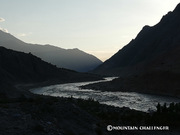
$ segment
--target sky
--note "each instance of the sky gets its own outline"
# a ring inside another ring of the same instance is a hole
[[[0,0],[0,29],[4,31],[8,32],[23,41],[28,43],[39,44],[43,45],[48,44],[56,46],[67,49],[78,48],[86,52],[94,55],[103,61],[109,58],[114,54],[120,49],[134,39],[141,29],[146,25],[152,26],[158,23],[162,17],[164,15],[173,10],[179,2],[179,0]]]

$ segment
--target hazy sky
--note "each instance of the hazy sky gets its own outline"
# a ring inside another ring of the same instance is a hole
[[[148,25],[152,26],[159,22],[163,15],[165,15],[168,11],[172,11],[179,2],[179,0],[0,0],[0,28],[7,31],[18,38],[28,43],[47,44],[55,45],[64,48],[68,49],[73,48],[78,48],[89,53],[93,54],[102,60],[104,60],[110,57],[137,35],[144,25]]]

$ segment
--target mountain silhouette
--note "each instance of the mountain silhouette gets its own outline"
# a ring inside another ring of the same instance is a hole
[[[81,72],[86,72],[93,69],[103,63],[99,59],[94,56],[84,52],[76,48],[74,49],[65,49],[58,47],[56,47],[51,45],[47,45],[29,44],[24,42],[18,39],[12,35],[8,33],[6,33],[0,30],[0,46],[4,46],[6,48],[12,49],[18,51],[29,53],[30,52],[35,55],[50,63],[55,65],[61,68],[65,68],[75,70]]]
[[[125,46],[109,59],[99,66],[92,72],[106,75],[114,75],[120,77],[109,83],[105,83],[97,84],[97,88],[100,88],[104,90],[123,91],[133,91],[146,93],[161,94],[175,96],[180,96],[180,52],[180,3],[176,7],[173,12],[169,12],[167,15],[163,16],[159,23],[151,27],[149,26],[144,26],[135,39]],[[91,87],[95,88],[95,85]]]
[[[180,46],[180,4],[178,4],[178,5],[173,12],[169,12],[167,15],[163,16],[163,17],[159,23],[152,27],[148,26],[144,26],[135,39],[134,39],[128,44],[120,50],[114,55],[109,59],[95,69],[94,72],[97,73],[115,75],[122,75],[122,74],[126,75],[131,72],[129,69],[133,70],[135,67],[137,71],[138,66],[144,66],[148,63],[149,63],[155,59],[175,49]]]

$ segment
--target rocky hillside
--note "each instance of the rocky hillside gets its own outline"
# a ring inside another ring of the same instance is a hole
[[[47,45],[29,44],[24,42],[18,39],[12,35],[8,33],[6,33],[0,30],[0,46],[4,46],[5,48],[12,49],[18,51],[29,53],[30,52],[35,55],[52,64],[56,65],[57,67],[70,69],[75,70],[81,72],[85,72],[93,69],[102,63],[99,59],[92,55],[84,52],[76,48],[74,49],[65,49],[58,47],[56,47],[51,45]]]

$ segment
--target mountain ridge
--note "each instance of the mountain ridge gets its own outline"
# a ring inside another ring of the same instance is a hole
[[[167,51],[176,47],[179,45],[180,35],[179,28],[180,30],[180,11],[179,13],[180,4],[178,4],[176,8],[175,8],[173,12],[169,12],[167,15],[163,16],[159,23],[151,27],[146,25],[142,29],[137,35],[135,39],[134,39],[121,49],[109,59],[99,66],[93,71],[96,73],[100,73],[102,74],[106,72],[110,74],[108,75],[117,75],[117,71],[119,71],[118,75],[123,74],[123,69],[124,69],[135,66],[138,64],[142,64],[144,61],[144,64],[153,59],[159,55],[161,55]]]
[[[26,43],[20,40],[9,33],[6,33],[0,30],[0,46],[4,46],[4,47],[18,51],[29,53],[30,52],[35,55],[52,64],[56,65],[61,68],[66,68],[74,70],[81,72],[86,72],[96,67],[102,63],[103,62],[96,57],[81,50],[77,49],[65,49],[55,46],[51,45],[47,45],[33,44]]]
[[[132,41],[121,49],[118,52],[105,62],[94,70],[93,73],[115,76],[119,76],[119,78],[114,80],[110,82],[104,82],[87,86],[84,88],[93,89],[99,89],[107,91],[123,91],[138,92],[152,94],[168,95],[171,96],[180,97],[180,61],[179,63],[180,55],[180,4],[178,4],[174,10],[163,16],[159,23],[151,27],[146,25],[142,29]]]

